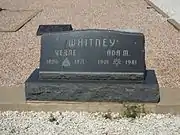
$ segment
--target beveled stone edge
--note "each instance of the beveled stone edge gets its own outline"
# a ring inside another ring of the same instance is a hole
[[[79,80],[77,79],[84,80],[135,80],[133,81],[139,80],[143,81],[145,74],[146,73],[140,72],[65,72],[61,71],[63,72],[49,71],[39,71],[39,79],[41,80],[45,80],[49,78],[57,79],[61,78],[65,79],[66,78],[71,78],[73,81],[74,79],[72,78],[76,78],[75,80]],[[99,78],[97,79],[94,78]],[[63,77],[60,77],[61,76]],[[104,79],[105,78],[107,79]]]

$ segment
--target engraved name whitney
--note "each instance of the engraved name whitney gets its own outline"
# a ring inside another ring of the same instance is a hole
[[[120,42],[116,39],[114,39],[102,38],[104,39],[100,38],[102,39],[98,38],[100,39],[94,38],[96,39],[86,38],[78,38],[80,39],[76,39],[66,40],[66,45],[71,48],[78,47],[82,48],[83,47],[93,47],[95,48],[100,47],[104,48],[113,47],[116,43]]]

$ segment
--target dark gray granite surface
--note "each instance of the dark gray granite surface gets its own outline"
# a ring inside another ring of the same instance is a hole
[[[156,73],[152,70],[148,70],[147,73],[145,81],[143,83],[139,83],[125,82],[114,80],[115,81],[109,80],[91,80],[87,81],[77,80],[64,80],[60,81],[60,80],[55,81],[51,80],[40,80],[38,79],[39,75],[39,69],[36,69],[27,80],[25,84],[26,99],[29,100],[50,101],[98,101],[125,102],[159,102],[160,95],[159,90],[159,88],[155,74]]]

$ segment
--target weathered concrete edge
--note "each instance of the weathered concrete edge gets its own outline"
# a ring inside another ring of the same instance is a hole
[[[14,27],[10,29],[0,29],[0,32],[16,32],[17,31],[30,21],[32,19],[39,13],[43,11],[42,9],[38,10],[21,10],[24,11],[30,11],[34,12],[32,13],[23,21],[18,25],[17,25]]]
[[[145,0],[146,3],[153,8],[160,14],[164,17],[169,18],[169,16],[162,10],[152,2],[149,0]]]
[[[175,19],[169,18],[166,20],[172,25],[179,31],[180,31],[180,23],[178,23]]]
[[[106,112],[110,111],[115,112],[122,112],[124,108],[123,106],[124,105],[119,103],[99,102],[68,102],[64,101],[54,102],[32,102],[28,101],[30,102],[19,104],[12,104],[8,103],[0,104],[0,111],[33,111],[37,112],[42,111],[48,112],[48,111],[52,112],[57,111],[62,111],[60,112],[67,111],[73,111],[78,112],[82,111],[91,112]],[[149,112],[157,113],[156,112],[156,104],[145,104],[145,109]]]
[[[40,9],[38,10],[34,10],[34,11],[29,17],[16,27],[14,28],[14,32],[18,31],[20,29],[32,19],[39,13],[43,11],[44,10]],[[33,10],[32,9],[32,11],[33,11]]]
[[[31,111],[38,112],[42,111],[47,112],[54,112],[58,111],[62,112],[67,111],[73,111],[78,112],[82,111],[91,112],[106,112],[110,111],[113,112],[117,112],[122,113],[124,109],[123,104],[118,103],[100,102],[67,102],[63,101],[55,102],[40,102],[36,101],[38,102],[31,102],[15,104],[11,103],[4,103],[0,104],[0,111],[20,111],[18,112],[27,111]],[[145,105],[144,103],[145,110],[150,113],[159,113],[164,114],[168,113],[173,114],[180,114],[180,105],[159,105],[155,103],[149,103],[151,104],[146,103]]]
[[[173,19],[166,13],[152,2],[150,1],[152,0],[145,0],[149,6],[151,6],[153,8],[160,14],[164,17],[167,18],[167,22],[174,26],[174,28],[178,30],[179,32],[180,30],[180,24],[174,19]]]

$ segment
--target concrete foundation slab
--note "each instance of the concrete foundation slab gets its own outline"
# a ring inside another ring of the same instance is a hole
[[[0,87],[0,111],[10,111],[8,110],[15,111],[78,111],[76,112],[81,111],[95,112],[99,111],[104,112],[110,111],[115,112],[121,112],[123,108],[123,104],[119,103],[107,102],[80,102],[60,101],[25,101],[25,97],[24,86],[20,86],[22,87],[13,87],[9,88],[5,87]],[[180,89],[160,88],[160,93],[161,99],[159,103],[145,103],[145,109],[149,111],[149,112],[158,113],[165,113],[180,114]]]

